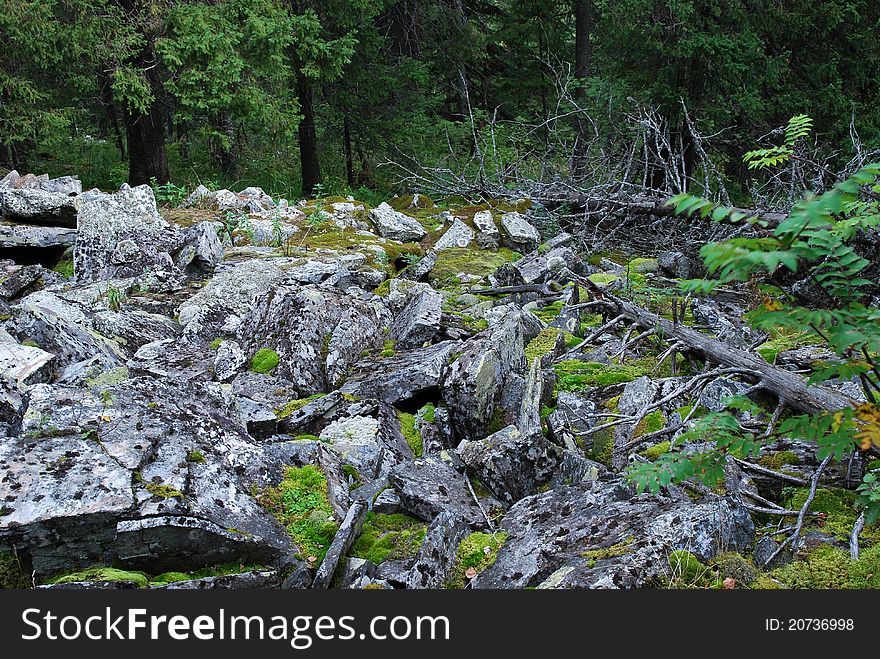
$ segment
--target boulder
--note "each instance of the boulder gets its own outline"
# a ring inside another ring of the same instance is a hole
[[[416,242],[422,240],[428,233],[417,220],[395,210],[385,202],[369,212],[379,234],[383,237],[402,242]]]
[[[475,231],[468,226],[458,218],[455,218],[451,226],[433,246],[433,250],[436,252],[451,248],[466,248],[471,245],[475,237]]]
[[[633,495],[620,484],[594,481],[570,487],[561,487],[520,500],[506,513],[500,528],[508,534],[495,562],[472,581],[472,588],[522,588],[539,585],[554,576],[549,585],[559,588],[638,588],[656,585],[661,577],[669,575],[668,560],[670,552],[680,549],[689,551],[705,562],[721,551],[744,551],[754,539],[754,526],[747,510],[736,501],[711,495],[696,503],[682,493],[672,496]]]
[[[444,587],[454,567],[459,545],[469,532],[468,523],[450,511],[446,511],[439,514],[431,523],[427,531],[424,542],[406,579],[406,587],[412,589],[438,589]]]
[[[75,244],[77,239],[77,230],[71,228],[46,226],[14,225],[0,222],[0,248],[6,249],[11,248],[53,248],[61,250]]]
[[[481,249],[494,249],[498,247],[500,242],[500,233],[494,220],[491,211],[483,210],[474,214],[473,221],[476,231],[476,242]]]
[[[389,338],[394,342],[395,350],[405,350],[418,348],[435,337],[439,329],[441,319],[443,298],[440,293],[429,289],[413,296],[406,305],[395,317],[389,328]]]
[[[540,243],[540,236],[536,228],[528,222],[524,216],[517,212],[510,212],[501,216],[502,243],[507,247],[522,253],[527,253],[536,249]]]
[[[256,298],[249,313],[243,318],[238,333],[238,341],[247,355],[254,356],[260,349],[273,350],[277,358],[277,370],[272,370],[294,383],[302,396],[327,392],[338,387],[348,375],[348,371],[360,358],[364,351],[374,349],[381,345],[384,335],[375,309],[368,303],[333,288],[308,285],[304,286],[277,286]]]

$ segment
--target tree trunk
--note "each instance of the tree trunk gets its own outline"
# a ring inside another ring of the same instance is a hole
[[[310,81],[305,75],[297,71],[297,90],[302,118],[298,127],[300,157],[301,165],[302,191],[305,196],[311,196],[314,192],[316,185],[320,184],[321,178],[313,101],[313,93]]]
[[[235,177],[238,171],[238,162],[234,123],[227,111],[223,111],[212,121],[215,129],[224,137],[214,140],[213,149],[213,155],[219,169],[225,175]]]
[[[590,0],[574,0],[575,28],[575,64],[574,75],[576,82],[583,84],[589,76],[591,61],[591,46],[590,35],[592,19]],[[577,115],[577,128],[576,141],[572,156],[571,173],[574,180],[582,180],[586,174],[588,137],[589,125],[585,118]],[[582,86],[577,91],[575,97],[580,104],[587,98]]]

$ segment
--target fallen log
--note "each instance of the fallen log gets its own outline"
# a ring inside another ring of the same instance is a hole
[[[775,395],[781,403],[796,411],[813,414],[824,411],[835,411],[854,406],[855,402],[843,394],[825,387],[810,385],[803,376],[769,364],[757,354],[738,349],[686,326],[673,322],[615,296],[609,293],[588,279],[579,277],[572,273],[572,279],[592,291],[597,300],[601,300],[613,315],[636,324],[643,329],[655,329],[658,335],[678,343],[680,351],[689,351],[702,356],[706,361],[751,372],[760,388]]]

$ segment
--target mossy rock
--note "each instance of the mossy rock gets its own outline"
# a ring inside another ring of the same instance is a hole
[[[474,276],[485,277],[495,272],[499,267],[505,263],[518,260],[522,255],[505,248],[494,250],[483,250],[475,248],[450,248],[438,252],[436,264],[429,275],[430,282],[436,287],[460,286],[461,282],[459,275],[463,273]]]
[[[427,525],[419,519],[403,514],[382,514],[369,511],[365,518],[361,533],[352,546],[349,556],[365,559],[377,565],[387,560],[412,558],[416,555],[423,544],[427,529]]]
[[[304,398],[290,400],[283,406],[275,410],[275,414],[278,419],[283,419],[288,417],[296,411],[301,409],[310,403],[325,396],[327,394],[315,394]]]
[[[635,258],[628,262],[628,268],[631,273],[637,273],[641,274],[652,273],[656,273],[659,269],[658,260],[653,258]]]
[[[838,488],[818,488],[810,508],[814,512],[824,513],[825,517],[821,521],[810,517],[807,523],[808,527],[821,524],[818,529],[844,542],[848,542],[851,531],[859,514],[856,505],[856,496],[855,492]],[[785,506],[793,510],[799,510],[805,502],[809,492],[809,488],[785,489],[788,496]],[[876,543],[880,543],[880,521],[872,524],[866,524],[860,535],[861,542],[865,545]],[[795,522],[793,518],[787,521]]]
[[[761,572],[757,569],[752,561],[735,552],[726,552],[717,555],[709,561],[709,566],[716,571],[721,579],[731,578],[735,580],[738,585],[749,586],[761,576]]]
[[[262,348],[256,352],[252,358],[250,368],[254,372],[262,374],[267,374],[273,371],[279,365],[279,354],[270,348]]]
[[[110,567],[96,566],[88,569],[50,578],[46,583],[51,584],[66,584],[80,582],[130,582],[141,588],[149,586],[149,578],[144,572],[128,571]]]
[[[473,571],[469,573],[475,575],[483,571],[493,564],[497,558],[498,552],[508,537],[506,532],[500,531],[493,534],[478,532],[472,533],[461,541],[457,551],[455,564],[447,583],[447,588],[464,588],[468,579],[469,570]]]
[[[791,451],[776,451],[760,456],[758,463],[762,466],[778,471],[787,465],[795,465],[800,464],[801,460],[798,455]]]
[[[604,364],[597,362],[585,362],[578,360],[566,360],[553,365],[557,375],[557,387],[558,391],[580,392],[593,388],[626,383],[645,375],[655,374],[656,368],[651,371],[647,367],[640,364],[627,364],[623,365],[611,364]]]
[[[415,458],[421,457],[423,453],[423,439],[417,425],[417,420],[415,415],[399,411],[397,413],[402,433]]]
[[[661,456],[669,452],[672,444],[668,441],[663,441],[648,448],[640,452],[640,455],[651,461],[655,461]]]
[[[544,356],[552,352],[555,348],[557,344],[558,338],[562,332],[559,328],[548,327],[542,329],[538,335],[525,347],[525,356],[528,364],[532,363],[535,358],[542,360]]]

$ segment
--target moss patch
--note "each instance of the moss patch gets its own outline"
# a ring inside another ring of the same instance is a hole
[[[184,494],[180,491],[173,487],[165,484],[149,482],[150,483],[144,483],[144,487],[152,496],[163,498],[184,498]]]
[[[668,440],[657,444],[646,449],[639,454],[651,461],[654,461],[663,455],[669,452],[671,444]]]
[[[758,460],[759,465],[778,471],[783,467],[787,465],[797,465],[802,461],[796,454],[791,451],[779,451],[760,456]]]
[[[541,359],[555,348],[558,337],[562,332],[559,328],[548,327],[541,330],[537,337],[536,337],[525,347],[525,356],[528,364],[531,364],[535,358]]]
[[[491,534],[475,532],[465,538],[458,547],[455,565],[447,584],[447,588],[464,588],[469,576],[478,574],[493,564],[497,558],[498,552],[507,538],[507,532],[498,532]]]
[[[805,557],[773,571],[769,574],[785,587],[811,589],[873,589],[880,588],[880,545],[863,550],[858,561],[851,561],[848,551],[827,545],[823,545],[812,551]]]
[[[414,557],[422,546],[428,526],[416,518],[403,514],[395,514],[389,515],[371,512],[367,512],[360,536],[351,547],[350,556],[367,560],[377,565],[389,559],[402,559]]]
[[[323,473],[315,466],[308,465],[301,467],[289,467],[284,478],[278,486],[267,488],[258,498],[261,504],[274,515],[287,530],[291,537],[300,549],[303,558],[315,557],[319,561],[323,558],[338,528],[327,494],[327,480]]]
[[[70,573],[47,580],[47,584],[65,584],[86,581],[109,582],[132,582],[138,587],[146,587],[149,583],[149,577],[143,572],[128,571],[110,567],[97,566],[82,571]]]
[[[824,513],[825,517],[819,520],[814,517],[808,519],[804,528],[818,528],[823,532],[833,535],[837,539],[847,542],[859,512],[855,508],[856,494],[848,490],[832,488],[819,488],[809,509],[815,512]],[[785,489],[788,496],[785,506],[793,510],[799,510],[805,502],[809,492],[808,488]],[[865,526],[860,536],[862,546],[880,542],[880,522]],[[794,522],[793,518],[788,521]]]
[[[397,413],[400,423],[402,433],[414,456],[421,457],[423,452],[423,439],[419,430],[416,424],[416,417],[417,416],[399,411]]]
[[[308,397],[300,399],[294,399],[289,401],[283,406],[275,410],[275,414],[278,419],[283,419],[288,417],[296,411],[301,409],[310,403],[325,396],[327,394],[315,394]]]
[[[554,369],[558,375],[557,386],[558,391],[578,392],[595,387],[602,387],[629,382],[646,374],[645,369],[637,365],[629,365],[603,364],[596,362],[585,362],[578,360],[566,360],[554,365]]]
[[[278,366],[279,360],[278,354],[273,350],[269,348],[262,348],[256,352],[252,358],[250,368],[254,372],[264,374],[270,373]]]
[[[665,414],[661,410],[657,410],[644,416],[634,428],[633,433],[633,437],[639,437],[660,431],[666,426],[667,419]]]
[[[54,271],[69,279],[74,276],[74,263],[72,257],[67,259],[64,259],[58,262],[52,269]]]
[[[199,451],[194,451],[189,452],[187,456],[187,461],[191,463],[200,464],[204,464],[206,461],[204,454]]]
[[[459,275],[463,273],[481,277],[485,277],[493,273],[503,264],[519,259],[521,255],[508,249],[502,248],[496,251],[471,248],[449,248],[438,253],[436,263],[429,276],[430,281],[437,288],[460,285],[461,281]]]

